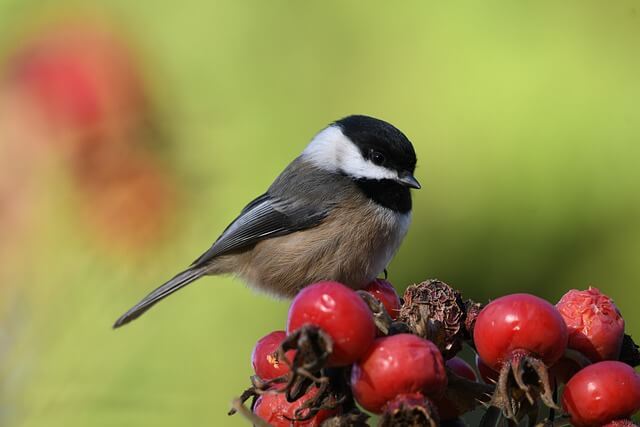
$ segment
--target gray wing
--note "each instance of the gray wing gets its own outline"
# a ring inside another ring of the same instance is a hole
[[[192,263],[191,267],[201,267],[217,256],[236,250],[244,248],[266,238],[278,236],[313,227],[319,224],[326,217],[329,212],[328,206],[318,206],[313,204],[297,203],[292,203],[285,200],[275,198],[267,193],[265,193],[248,204],[239,215],[225,230],[222,234],[208,250]]]

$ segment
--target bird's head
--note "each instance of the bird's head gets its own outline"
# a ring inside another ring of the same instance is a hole
[[[413,175],[415,170],[416,162],[416,154],[410,141],[403,133],[392,125],[384,121],[364,115],[352,115],[336,121],[317,134],[304,151],[302,156],[317,167],[329,171],[346,175],[355,180],[386,180],[393,181],[406,187],[419,189],[421,186]]]

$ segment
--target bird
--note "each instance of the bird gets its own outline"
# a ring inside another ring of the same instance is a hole
[[[287,166],[264,193],[247,204],[210,247],[187,268],[150,293],[118,319],[112,327],[117,328],[139,317],[155,304],[203,276],[230,274],[238,277],[250,286],[278,298],[292,298],[305,286],[324,280],[337,281],[357,290],[364,287],[384,271],[401,244],[411,222],[412,202],[410,190],[422,188],[414,174],[417,160],[413,145],[404,133],[386,121],[364,115],[351,115],[331,123],[313,137],[302,153]]]

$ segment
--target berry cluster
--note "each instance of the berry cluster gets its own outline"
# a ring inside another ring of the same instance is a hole
[[[231,413],[239,411],[257,426],[321,426],[328,427],[367,426],[368,413],[379,415],[379,426],[465,426],[460,416],[479,407],[484,410],[480,426],[515,425],[526,418],[530,426],[632,426],[631,416],[640,409],[640,377],[633,368],[640,363],[640,352],[624,329],[624,320],[612,300],[595,288],[568,291],[556,305],[530,294],[512,294],[494,300],[484,306],[462,298],[460,293],[436,279],[408,287],[401,301],[389,281],[378,279],[359,292],[336,282],[320,282],[304,288],[294,299],[289,309],[286,331],[274,331],[257,341],[252,356],[253,369],[252,385],[235,403]],[[476,351],[476,370],[456,355],[465,345]],[[253,397],[251,410],[243,404]]]

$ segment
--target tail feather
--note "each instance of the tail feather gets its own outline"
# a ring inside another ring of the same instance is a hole
[[[178,274],[149,294],[124,314],[114,323],[113,328],[118,328],[136,319],[158,302],[204,275],[204,271],[199,268],[190,268]]]

